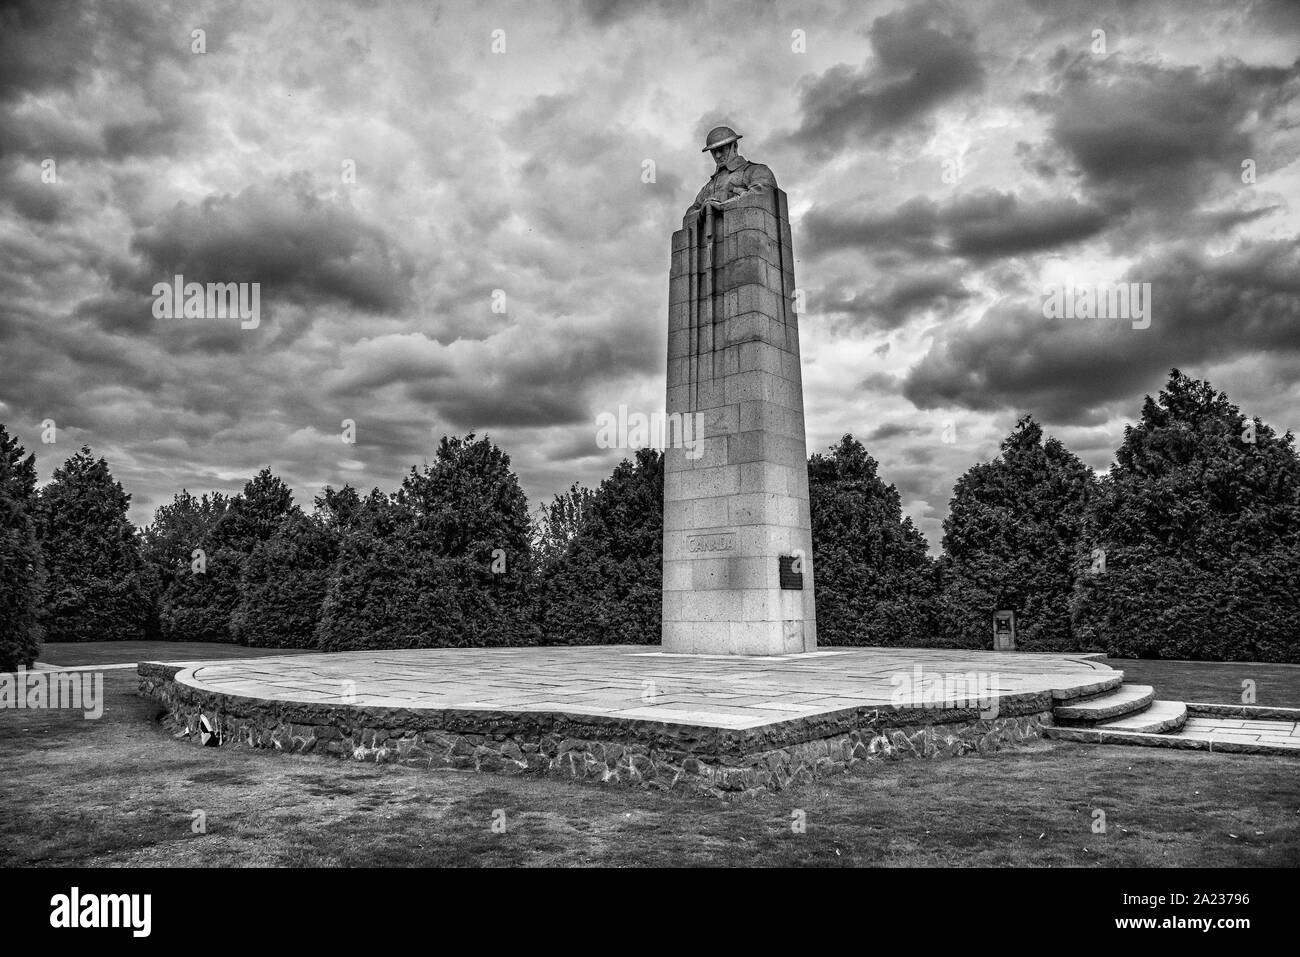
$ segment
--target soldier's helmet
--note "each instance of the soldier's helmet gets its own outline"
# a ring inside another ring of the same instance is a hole
[[[716,148],[721,147],[739,140],[743,136],[725,125],[713,129],[707,134],[705,146],[701,152],[708,152]]]

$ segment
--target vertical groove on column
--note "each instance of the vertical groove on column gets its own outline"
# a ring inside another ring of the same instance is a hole
[[[698,371],[697,364],[699,315],[698,314],[698,269],[699,247],[697,231],[697,224],[692,224],[689,234],[688,273],[688,348],[686,357],[688,404],[693,409],[698,405]]]

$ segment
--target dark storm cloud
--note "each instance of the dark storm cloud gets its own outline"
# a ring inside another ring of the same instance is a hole
[[[873,443],[895,438],[915,435],[919,430],[915,427],[898,423],[890,423],[874,428],[863,437],[863,441],[869,445]]]
[[[84,73],[91,60],[95,37],[90,13],[73,0],[29,0],[29,2],[13,2],[0,6],[0,101],[7,101],[29,91],[37,91],[52,87],[71,88]]]
[[[968,298],[970,293],[956,277],[924,275],[912,277],[903,277],[889,290],[884,303],[886,308],[906,316],[919,309],[924,308],[938,301],[945,301],[949,302]]]
[[[403,392],[407,398],[423,405],[437,408],[440,415],[452,429],[462,431],[481,430],[487,428],[575,425],[589,420],[588,407],[582,395],[562,383],[554,383],[544,388],[518,389],[511,383],[494,379],[480,383],[434,381],[412,384]]]
[[[0,358],[6,403],[20,397],[26,415],[17,421],[33,423],[52,416],[62,427],[90,420],[96,413],[96,403],[84,401],[86,396],[96,390],[149,391],[159,387],[161,380],[158,367],[151,363],[148,354],[131,339],[105,336],[76,323],[51,319],[47,314],[30,311],[22,306],[6,302],[0,306]]]
[[[855,249],[867,251],[905,249],[919,257],[930,258],[953,255],[975,260],[981,260],[1058,248],[1093,236],[1105,229],[1111,219],[1105,211],[1068,199],[1029,202],[1009,193],[985,191],[941,205],[923,196],[913,197],[888,213],[814,208],[804,218],[804,229],[812,251]]]
[[[176,74],[197,56],[190,52],[190,26],[154,4],[83,4],[53,0],[11,4],[0,10],[0,155],[25,154],[31,157],[54,156],[58,159],[155,155],[175,150],[183,136],[194,131],[199,120],[189,113],[175,85]],[[132,95],[106,106],[77,100],[76,94],[93,85],[96,77],[107,75],[128,83]],[[51,101],[48,96],[62,94],[66,99]]]
[[[1054,200],[1030,204],[1011,194],[989,192],[956,201],[942,218],[951,231],[951,250],[958,255],[974,259],[984,259],[1057,248],[1094,236],[1107,226],[1109,216],[1100,209],[1086,206],[1072,199]]]
[[[866,251],[903,248],[920,256],[931,257],[939,252],[936,236],[938,225],[938,205],[927,197],[917,196],[905,201],[890,212],[882,213],[871,210],[854,211],[828,207],[815,207],[804,216],[802,224],[809,252],[833,251],[839,249],[857,249]]]
[[[1150,329],[1135,329],[1124,319],[1046,319],[1040,301],[1000,303],[973,325],[948,331],[907,375],[903,394],[921,409],[951,404],[986,412],[1008,407],[1025,408],[1063,423],[1094,422],[1109,403],[1139,394],[1171,367],[1189,367],[1259,354],[1287,355],[1300,352],[1300,241],[1290,240],[1245,244],[1233,253],[1211,258],[1189,247],[1159,252],[1130,269],[1123,281],[1151,282],[1153,307]]]
[[[1085,56],[1067,60],[1059,56],[1060,70],[1051,93],[1030,94],[1026,100],[1049,117],[1051,140],[1063,151],[1065,162],[1081,175],[1087,187],[1101,197],[1131,206],[1194,206],[1214,180],[1230,181],[1238,178],[1242,160],[1261,157],[1250,130],[1300,94],[1300,59],[1288,68],[1251,66],[1236,60],[1220,60],[1209,66],[1168,67],[1146,62],[1126,62],[1122,57],[1094,58]]]
[[[886,373],[870,373],[862,378],[858,383],[858,389],[869,392],[873,391],[885,394],[894,394],[899,391],[900,381],[897,377]]]
[[[405,375],[400,372],[389,376],[387,384],[400,386],[400,394],[418,407],[436,408],[441,420],[454,429],[464,431],[489,428],[548,426],[570,426],[590,419],[587,389],[599,378],[609,358],[605,343],[554,345],[538,344],[534,350],[501,350],[488,356],[466,357],[455,365],[457,375]]]
[[[804,80],[800,93],[801,124],[791,138],[815,150],[836,150],[847,144],[874,140],[918,119],[930,109],[962,93],[980,90],[986,77],[975,48],[975,34],[950,7],[934,3],[905,8],[877,18],[867,32],[875,58],[858,70],[846,64],[836,65],[818,77]]]
[[[388,336],[357,343],[343,355],[341,371],[329,382],[328,394],[333,402],[382,402],[390,392],[401,396],[401,407],[435,408],[444,423],[459,430],[512,427],[569,426],[594,420],[590,392],[600,384],[621,382],[625,377],[659,367],[658,349],[651,349],[656,334],[636,317],[614,313],[602,337],[582,335],[562,320],[555,326],[525,319],[516,326],[500,330],[483,342],[459,341],[448,346],[418,334]]]
[[[863,329],[890,330],[900,328],[917,314],[931,308],[950,306],[970,297],[970,293],[956,276],[927,273],[920,273],[882,279],[871,287],[844,292],[833,292],[824,306],[818,311],[833,317],[844,317],[851,326]]]
[[[1227,210],[1199,212],[1192,216],[1200,228],[1198,231],[1208,235],[1231,230],[1236,227],[1282,211],[1286,208],[1278,204],[1244,210]]]
[[[124,335],[144,335],[158,323],[152,313],[154,297],[141,293],[122,292],[115,294],[93,297],[78,304],[74,313],[76,317],[91,320],[105,332]]]
[[[902,453],[902,461],[915,465],[922,465],[929,464],[935,459],[937,451],[933,445],[919,444],[913,444],[904,449]]]
[[[582,0],[581,7],[584,14],[597,26],[607,26],[630,18],[638,14],[660,14],[678,15],[692,6],[691,0]]]
[[[300,300],[335,299],[367,311],[380,313],[397,311],[407,300],[413,267],[409,257],[393,237],[339,201],[317,196],[303,177],[273,186],[251,186],[237,195],[213,196],[196,205],[179,203],[155,225],[137,232],[130,246],[146,259],[145,276],[151,282],[166,281],[178,273],[195,282],[261,282],[264,296]]]
[[[593,418],[588,420],[591,424],[591,430],[566,430],[565,437],[541,450],[546,462],[558,466],[557,473],[562,475],[564,462],[590,458],[609,459],[609,453],[596,445],[593,437],[596,426]],[[557,484],[557,489],[564,487]]]
[[[0,174],[0,203],[8,202],[19,216],[44,224],[52,224],[65,215],[67,211],[66,196],[59,190],[40,180],[40,168],[37,164],[15,165]]]
[[[503,141],[528,157],[519,167],[517,188],[511,194],[514,210],[525,216],[539,236],[579,243],[598,237],[603,240],[628,231],[629,220],[634,216],[644,220],[647,207],[655,220],[666,223],[682,212],[684,189],[682,175],[665,164],[656,164],[654,183],[642,182],[643,161],[667,153],[662,143],[646,139],[626,117],[601,115],[599,101],[584,93],[537,96],[513,116],[502,132]],[[582,183],[581,192],[575,196],[574,183]],[[569,260],[576,268],[581,260]]]
[[[1261,0],[1246,7],[1242,13],[1270,35],[1279,34],[1283,35],[1300,34],[1300,6],[1289,0]]]
[[[186,112],[173,103],[158,110],[156,114],[146,119],[106,123],[102,129],[103,155],[111,160],[134,156],[158,155],[175,151],[182,138],[193,133],[195,126]]]

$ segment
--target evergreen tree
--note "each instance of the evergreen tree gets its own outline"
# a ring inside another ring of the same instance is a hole
[[[553,496],[553,502],[539,506],[533,522],[533,551],[540,572],[544,574],[565,552],[576,536],[583,517],[594,496],[594,491],[575,482],[566,492]]]
[[[934,643],[932,616],[934,596],[933,574],[925,537],[903,513],[897,487],[884,484],[877,474],[877,463],[851,435],[845,435],[828,455],[814,454],[808,464],[813,548],[812,572],[815,588],[818,643],[828,645],[880,645],[915,646]]]
[[[231,621],[232,636],[241,644],[262,647],[315,647],[315,633],[343,534],[359,520],[364,503],[355,488],[345,485],[338,491],[328,486],[314,499],[315,512],[309,517],[295,511],[286,516],[270,539],[257,544],[243,566],[240,603]]]
[[[341,529],[350,526],[357,520],[365,503],[355,488],[346,484],[337,490],[329,486],[324,487],[321,495],[314,499],[315,516],[325,525],[332,528]],[[372,497],[381,495],[376,488],[371,494]]]
[[[163,629],[161,624],[175,620],[172,611],[180,579],[194,573],[195,551],[229,506],[231,499],[219,492],[197,498],[183,488],[171,501],[155,509],[154,521],[141,533],[141,550],[150,580],[161,637],[168,640],[185,640],[188,636]]]
[[[555,644],[652,644],[661,640],[664,455],[652,449],[637,450],[634,461],[623,460],[583,505],[576,532],[562,552],[543,569],[538,598],[539,619],[544,641]],[[561,497],[560,516],[570,514],[576,488]]]
[[[30,667],[36,659],[40,641],[38,614],[40,596],[43,589],[43,567],[34,518],[37,505],[35,455],[27,455],[16,437],[11,437],[0,423],[0,671],[14,671],[20,666]]]
[[[308,648],[315,645],[315,634],[333,566],[337,558],[341,529],[327,524],[318,517],[294,512],[285,517],[270,539],[256,544],[243,565],[240,601],[231,619],[231,634],[235,641],[248,646]]]
[[[53,473],[52,481],[40,490],[35,525],[45,563],[46,579],[40,614],[45,640],[54,642],[83,641],[139,640],[145,638],[152,602],[147,586],[136,530],[127,516],[130,497],[111,474],[105,459],[95,459],[89,448],[84,446]]]
[[[1001,446],[1000,458],[974,466],[957,481],[944,528],[943,555],[939,563],[940,598],[939,607],[940,638],[946,645],[977,648],[992,647],[992,614],[1002,606],[1016,611],[1017,649],[1032,651],[1077,651],[1082,645],[1071,629],[1070,599],[1078,573],[1075,560],[1087,505],[1095,493],[1096,481],[1090,469],[1053,437],[1043,441],[1041,427],[1029,416],[1023,416]]]
[[[241,493],[234,498],[199,543],[200,555],[188,574],[182,573],[174,581],[169,600],[162,609],[162,628],[164,636],[176,640],[199,641],[234,641],[231,629],[232,618],[240,602],[243,565],[257,545],[270,539],[284,518],[299,511],[288,486],[266,467],[247,483]]]
[[[531,567],[527,502],[506,454],[485,438],[443,437],[432,464],[420,471],[414,467],[390,502],[372,493],[354,526],[345,532],[317,628],[317,645],[325,650],[417,647],[519,645],[535,643],[536,635],[528,616]]]
[[[1113,467],[1088,515],[1087,529],[1076,559],[1081,573],[1074,604],[1078,632],[1118,656],[1221,660],[1300,661],[1300,463],[1291,432],[1281,436],[1257,418],[1246,418],[1227,396],[1175,369],[1157,401],[1146,396],[1139,424],[1127,427]]]

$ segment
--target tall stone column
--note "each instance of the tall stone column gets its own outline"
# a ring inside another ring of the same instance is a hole
[[[702,436],[685,448],[671,441],[665,455],[662,646],[665,651],[702,654],[773,655],[812,651],[816,646],[811,531],[797,314],[792,309],[795,286],[786,196],[779,188],[747,193],[718,209],[687,216],[672,239],[666,409],[671,423],[675,414],[702,427]]]

